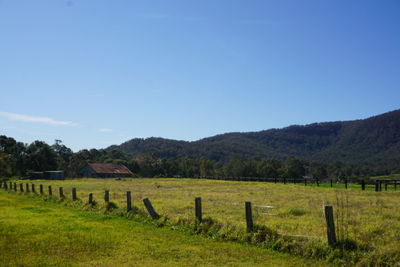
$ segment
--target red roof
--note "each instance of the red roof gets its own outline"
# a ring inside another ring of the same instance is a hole
[[[112,174],[126,174],[133,175],[131,171],[125,166],[121,164],[109,163],[91,163],[87,164],[97,173],[100,173],[105,174],[103,173]]]

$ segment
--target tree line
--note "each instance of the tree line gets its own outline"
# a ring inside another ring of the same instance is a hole
[[[306,175],[315,178],[322,179],[330,177],[343,178],[354,176],[374,175],[373,170],[369,169],[368,165],[351,165],[340,162],[329,164],[303,160],[295,157],[289,157],[280,160],[272,158],[247,158],[235,156],[224,162],[217,162],[205,157],[190,157],[186,156],[177,158],[160,158],[154,153],[144,153],[133,156],[116,149],[109,150],[101,149],[85,149],[75,153],[63,144],[61,140],[57,140],[51,145],[41,141],[35,141],[30,144],[25,144],[3,135],[0,139],[0,176],[5,177],[17,176],[26,178],[30,172],[38,171],[63,170],[67,177],[78,177],[80,170],[88,163],[98,162],[103,163],[121,163],[128,167],[137,177],[251,177],[274,178],[300,178]]]

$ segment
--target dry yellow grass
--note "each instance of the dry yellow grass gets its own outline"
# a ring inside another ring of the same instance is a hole
[[[310,238],[325,239],[325,224],[323,214],[323,205],[329,204],[334,206],[335,214],[342,232],[347,232],[350,238],[381,247],[392,246],[400,247],[400,208],[398,204],[400,200],[400,192],[391,190],[380,192],[375,192],[371,190],[361,191],[360,186],[352,186],[348,189],[343,189],[287,184],[279,184],[255,182],[216,181],[188,179],[152,179],[123,179],[119,181],[115,179],[74,179],[62,181],[22,181],[37,184],[43,184],[47,195],[47,185],[53,185],[53,195],[58,195],[58,187],[63,186],[66,198],[71,198],[71,187],[77,187],[78,196],[82,201],[87,201],[89,193],[93,193],[96,202],[102,202],[104,198],[104,190],[110,190],[110,200],[123,208],[126,204],[126,191],[131,191],[134,205],[143,209],[142,199],[146,197],[150,199],[158,213],[168,217],[171,221],[176,221],[180,218],[190,219],[194,217],[194,197],[202,197],[204,216],[210,217],[224,224],[236,225],[244,228],[245,221],[244,214],[244,201],[251,201],[253,205],[254,222],[261,225],[265,225],[284,234],[309,236]]]

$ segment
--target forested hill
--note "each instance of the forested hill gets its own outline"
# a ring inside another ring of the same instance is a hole
[[[267,157],[282,159],[292,155],[302,159],[311,160],[328,163],[333,163],[337,161],[356,164],[370,162],[377,164],[381,162],[385,165],[400,164],[400,110],[397,110],[362,120],[315,123],[303,126],[295,125],[280,129],[273,129],[256,132],[222,134],[192,142],[180,141],[160,138],[134,139],[117,146],[111,146],[106,150],[118,149],[133,156],[144,153],[151,153],[155,156],[163,158],[178,158],[186,156],[193,157],[205,157],[218,162],[225,162],[231,158],[237,156],[246,158]]]

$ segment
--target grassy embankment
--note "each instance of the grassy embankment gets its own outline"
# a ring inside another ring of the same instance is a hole
[[[154,225],[144,223],[134,219],[128,220],[119,216],[100,214],[94,211],[85,211],[50,201],[43,201],[38,197],[22,193],[6,192],[0,189],[0,265],[5,266],[146,266],[291,266],[299,266],[322,265],[321,263],[242,244],[215,241],[206,238],[164,228],[159,228]]]
[[[183,179],[124,179],[120,182],[113,179],[78,179],[62,181],[33,181],[37,185],[53,185],[54,194],[58,194],[57,187],[62,186],[67,198],[71,198],[71,188],[76,186],[80,200],[87,201],[88,193],[92,192],[96,201],[103,203],[104,190],[110,190],[111,201],[123,209],[125,205],[125,191],[132,190],[133,204],[143,210],[142,198],[150,198],[157,212],[169,218],[172,224],[178,225],[183,222],[194,222],[193,197],[202,196],[204,216],[211,218],[220,225],[217,236],[232,240],[247,240],[240,231],[245,229],[244,208],[244,201],[253,202],[254,223],[265,226],[281,237],[293,238],[286,240],[276,240],[272,243],[264,242],[263,238],[256,237],[254,243],[301,255],[334,259],[336,263],[343,262],[360,262],[378,264],[386,263],[390,264],[400,260],[400,208],[398,204],[400,200],[400,193],[389,186],[389,191],[374,192],[372,185],[362,192],[359,185],[349,185],[349,189],[310,186],[287,184],[273,184],[269,183],[218,181]],[[326,245],[326,230],[322,207],[326,204],[333,205],[340,238],[347,238],[354,241],[346,244],[352,246],[353,251],[331,251]]]

